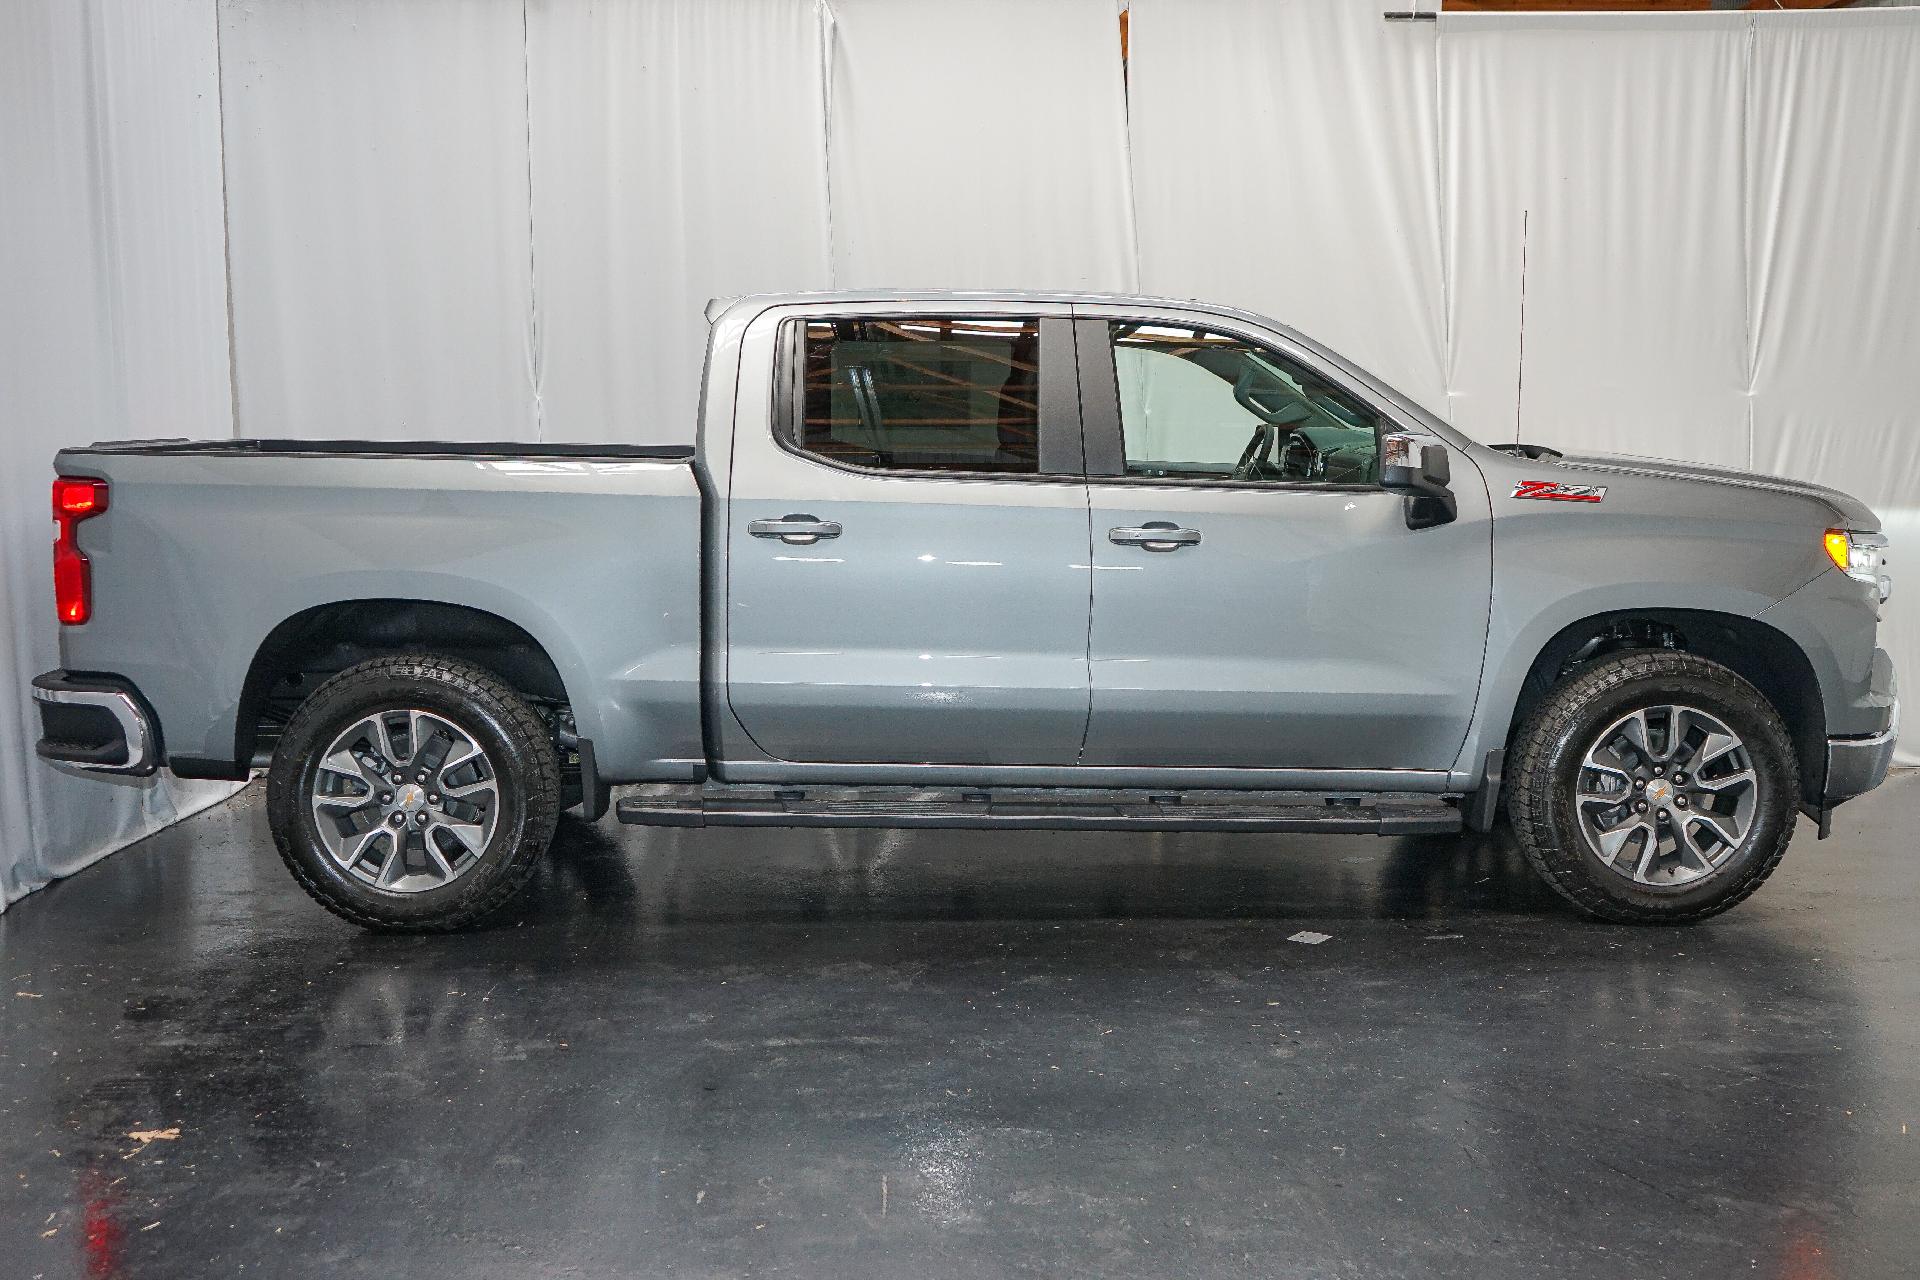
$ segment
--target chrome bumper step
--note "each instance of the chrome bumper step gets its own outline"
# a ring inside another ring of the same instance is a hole
[[[1397,834],[1447,834],[1462,830],[1461,810],[1438,795],[1407,793],[1340,793],[990,788],[789,787],[657,784],[632,789],[616,800],[615,814],[625,824],[686,827],[716,826],[1034,829],[1038,830],[1242,831],[1259,833]]]
[[[31,695],[40,715],[42,734],[36,745],[36,755],[61,767],[90,773],[150,776],[158,767],[158,735],[143,701],[128,683],[116,677],[74,676],[61,669],[41,674],[31,682]]]

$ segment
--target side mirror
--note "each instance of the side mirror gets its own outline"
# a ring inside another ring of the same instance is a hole
[[[1426,442],[1420,437],[1408,434],[1388,434],[1381,439],[1381,484],[1387,491],[1405,494],[1405,516],[1408,529],[1421,529],[1452,522],[1457,516],[1457,503],[1449,488],[1450,464],[1448,452],[1443,444]]]

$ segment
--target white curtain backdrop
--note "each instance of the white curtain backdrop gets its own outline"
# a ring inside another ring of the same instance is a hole
[[[0,537],[0,904],[224,793],[225,787],[74,782],[37,763],[26,680],[56,663],[47,566],[49,457],[61,443],[143,434],[681,441],[692,435],[707,298],[754,290],[860,285],[1137,289],[1246,305],[1315,333],[1480,437],[1751,465],[1841,486],[1873,503],[1895,538],[1895,575],[1920,537],[1920,305],[1920,11],[1483,16],[1388,24],[1366,0],[1132,0],[1130,63],[1123,73],[1114,0],[275,0],[16,0],[0,13]],[[1909,689],[1920,689],[1920,577],[1897,589],[1884,633]]]
[[[524,25],[521,5],[465,0],[276,0],[219,6],[219,82],[224,122],[237,421],[248,434],[386,439],[532,440],[538,437],[531,367],[533,331]]]
[[[599,4],[538,0],[528,8],[528,76],[533,186],[533,271],[537,284],[537,342],[533,362],[544,439],[588,441],[684,441],[693,438],[705,339],[701,313],[708,299],[755,291],[826,288],[831,280],[827,223],[824,17],[812,0],[710,0],[697,4]]]
[[[1130,124],[1143,291],[1242,306],[1279,319],[1342,351],[1421,403],[1439,409],[1447,396],[1433,24],[1383,22],[1377,5],[1350,0],[1133,0],[1130,24]]]
[[[1452,346],[1448,382],[1449,418],[1478,439],[1540,442],[1744,466],[1749,462],[1740,138],[1750,21],[1743,13],[1609,17],[1602,15],[1441,20],[1439,47]]]
[[[1128,196],[1127,133],[1118,24],[1113,0],[825,0],[831,30],[828,147],[834,283],[839,286],[1025,287],[1129,291],[1135,284],[1133,229]]]
[[[101,0],[0,5],[0,435],[0,909],[38,886],[232,792],[231,785],[158,780],[110,784],[72,778],[40,764],[31,750],[40,728],[25,688],[33,676],[58,665],[50,572],[50,466],[56,448],[107,436],[226,433],[230,422],[219,146],[212,8],[195,0],[160,0],[131,7]]]

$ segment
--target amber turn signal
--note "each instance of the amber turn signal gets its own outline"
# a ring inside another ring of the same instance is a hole
[[[1851,543],[1848,534],[1844,531],[1829,529],[1824,534],[1824,547],[1830,559],[1837,568],[1844,572],[1850,571],[1851,563]]]

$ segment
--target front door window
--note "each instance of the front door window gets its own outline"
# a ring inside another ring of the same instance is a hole
[[[1216,482],[1375,485],[1379,480],[1378,415],[1322,377],[1273,352],[1232,336],[1181,325],[1117,322],[1111,328],[1127,475],[1142,477]]]

